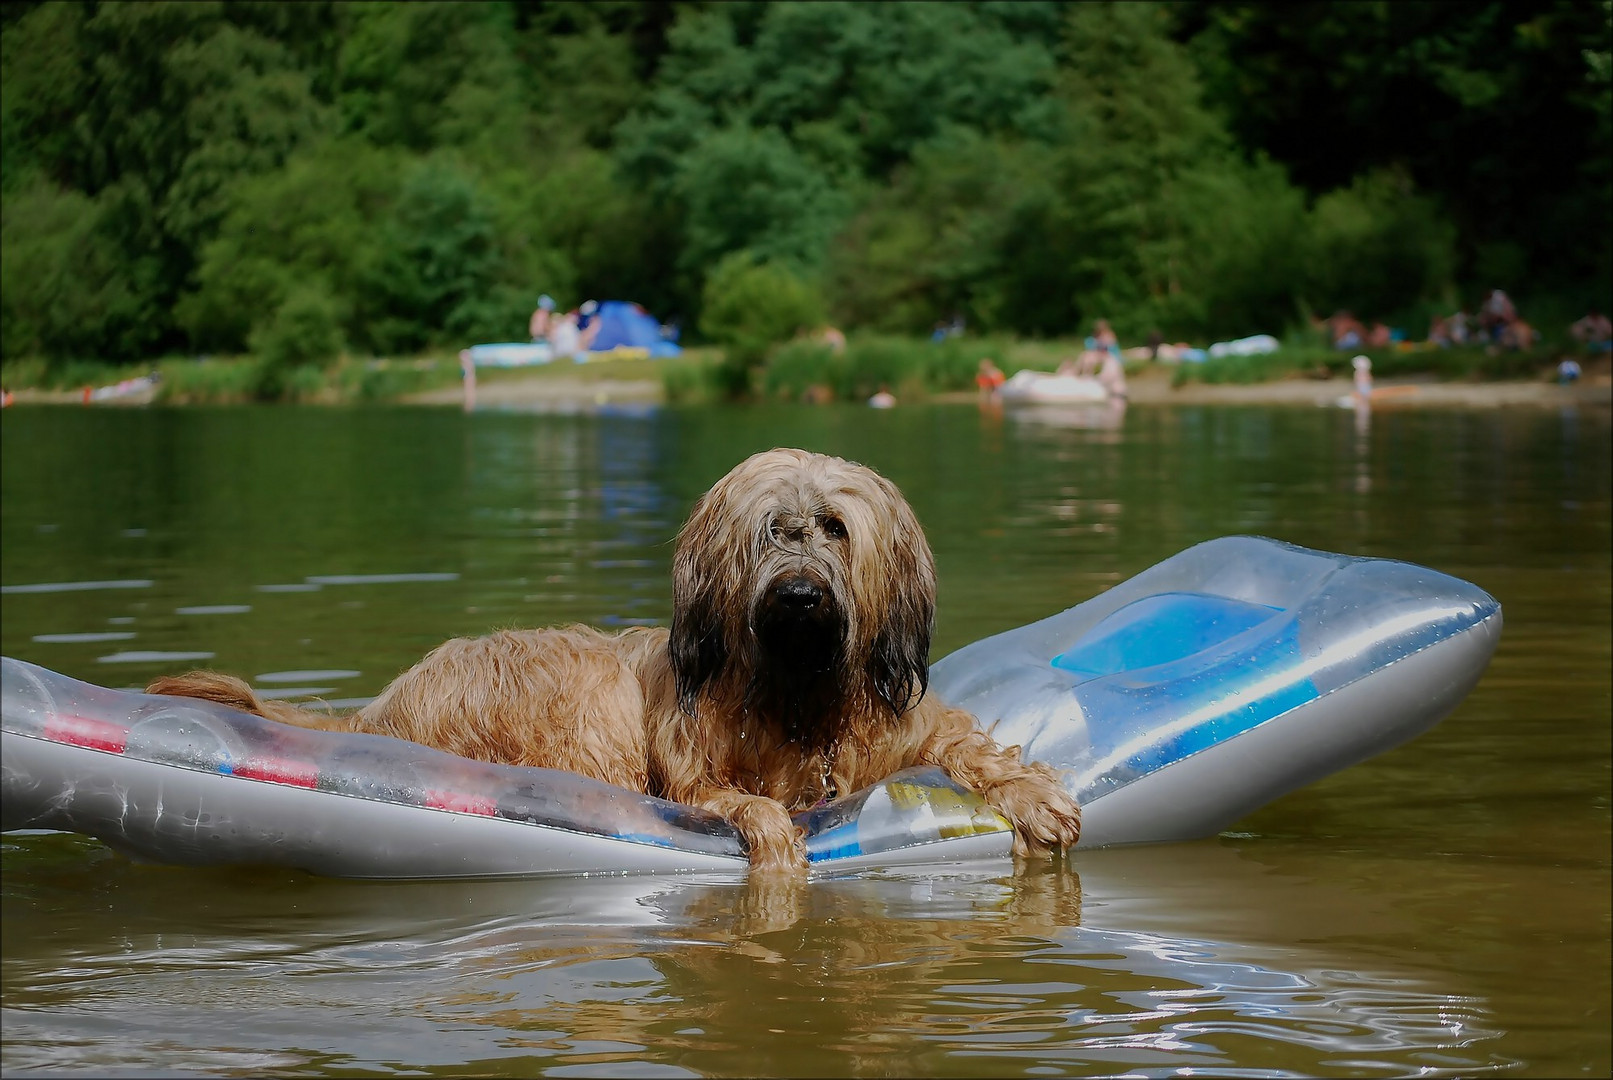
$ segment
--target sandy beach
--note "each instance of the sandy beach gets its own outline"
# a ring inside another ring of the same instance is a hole
[[[1442,382],[1412,379],[1376,380],[1372,397],[1372,407],[1446,407],[1483,408],[1523,406],[1557,407],[1566,404],[1613,407],[1613,376],[1603,369],[1566,386],[1550,381]],[[1134,404],[1273,404],[1319,406],[1332,406],[1351,396],[1351,383],[1344,379],[1296,379],[1248,385],[1191,383],[1172,388],[1169,372],[1149,372],[1128,382],[1128,398]]]

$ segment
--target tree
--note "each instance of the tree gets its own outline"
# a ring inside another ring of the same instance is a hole
[[[365,268],[364,320],[369,338],[381,352],[412,351],[446,335],[459,339],[507,336],[506,328],[519,325],[531,303],[500,278],[501,260],[492,205],[473,179],[451,161],[438,155],[415,164],[404,178],[396,200],[379,221],[375,263]]]
[[[239,180],[228,191],[226,212],[216,235],[201,247],[194,286],[176,305],[176,317],[198,349],[230,353],[245,350],[250,334],[273,318],[296,286],[313,283],[344,304],[339,316],[347,340],[366,347],[373,344],[362,324],[364,316],[382,304],[362,301],[364,291],[381,260],[379,223],[398,198],[403,157],[399,152],[375,148],[353,138],[323,143],[292,157],[281,170]]]
[[[910,166],[899,171],[889,188],[876,193],[836,243],[830,266],[835,316],[845,323],[893,332],[928,333],[936,321],[960,313],[976,328],[1058,332],[1075,324],[1072,299],[1067,288],[1050,297],[1043,285],[1063,279],[1068,253],[1048,249],[1037,234],[1058,198],[1048,172],[1052,151],[1038,144],[983,137],[964,129],[919,150]]]
[[[25,189],[8,192],[0,209],[0,246],[4,251],[4,273],[0,275],[0,353],[7,357],[41,356],[58,359],[98,356],[141,356],[152,347],[155,335],[149,312],[149,289],[130,274],[130,267],[119,259],[117,249],[105,233],[106,208],[81,192],[59,189],[47,179],[36,178]]]
[[[747,251],[763,259],[779,260],[813,271],[821,264],[824,250],[846,213],[849,199],[827,177],[774,129],[757,131],[742,127],[718,131],[694,148],[681,160],[673,190],[686,210],[682,266],[703,267],[732,252]]]
[[[1314,196],[1348,186],[1362,173],[1388,168],[1408,177],[1415,189],[1437,195],[1456,228],[1456,274],[1480,287],[1572,291],[1594,303],[1610,289],[1610,156],[1608,89],[1597,58],[1607,56],[1610,34],[1608,5],[1559,0],[1405,0],[1393,3],[1271,5],[1214,0],[1181,5],[1181,30],[1205,74],[1210,99],[1229,117],[1232,131],[1246,148],[1266,151]]]
[[[223,191],[235,178],[277,169],[296,146],[321,134],[324,116],[293,54],[253,30],[231,23],[233,14],[258,15],[256,7],[197,4],[39,5],[5,27],[5,163],[90,197],[97,208],[93,230],[75,232],[74,246],[96,245],[95,264],[119,279],[117,289],[140,314],[141,326],[112,331],[115,321],[95,320],[107,332],[90,338],[75,330],[41,340],[38,347],[54,354],[86,351],[113,358],[130,358],[178,343],[171,311],[193,269],[198,247],[210,237],[223,215]]]
[[[667,34],[668,49],[646,99],[615,130],[616,152],[630,178],[683,225],[681,266],[692,272],[731,251],[750,251],[763,258],[787,260],[810,271],[820,268],[830,238],[851,212],[926,146],[959,130],[1046,132],[1053,114],[1044,98],[1053,73],[1053,54],[1037,32],[1048,24],[1046,5],[778,3],[685,8]]]

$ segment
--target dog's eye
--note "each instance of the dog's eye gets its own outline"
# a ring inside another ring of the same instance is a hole
[[[845,540],[848,534],[845,525],[838,517],[824,517],[819,524],[825,535],[834,540]]]

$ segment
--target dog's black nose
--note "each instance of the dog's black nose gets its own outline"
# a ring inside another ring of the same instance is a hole
[[[805,613],[815,608],[824,599],[824,590],[808,578],[799,577],[782,581],[773,588],[773,596],[776,603],[786,610],[798,613]]]

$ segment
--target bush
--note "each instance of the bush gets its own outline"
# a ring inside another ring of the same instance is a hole
[[[765,397],[787,400],[800,400],[819,387],[832,387],[836,379],[837,356],[830,346],[814,340],[802,338],[784,344],[776,349],[769,359],[761,375],[761,392]]]
[[[750,390],[752,374],[772,347],[787,341],[801,331],[817,326],[823,319],[822,299],[817,287],[778,263],[757,262],[751,254],[742,252],[723,259],[707,279],[700,330],[725,351],[718,379],[728,396],[741,396]]]
[[[661,362],[661,382],[667,403],[690,404],[704,403],[727,395],[718,376],[720,365],[708,359],[699,359],[687,356],[682,359],[670,359]]]
[[[166,403],[179,404],[211,404],[234,403],[250,400],[256,395],[260,379],[259,364],[241,359],[181,359],[165,362],[161,368],[163,378],[158,390],[158,399]]]
[[[925,377],[930,386],[941,391],[973,390],[981,359],[990,357],[1008,374],[1017,369],[1010,358],[1022,351],[1020,346],[1010,339],[998,337],[965,337],[948,339],[931,345],[924,364]]]
[[[950,338],[938,343],[923,338],[883,335],[856,335],[839,354],[820,342],[800,338],[780,347],[771,355],[761,376],[761,390],[766,396],[798,400],[812,388],[826,388],[836,400],[863,400],[885,385],[905,396],[922,396],[927,393],[971,390],[981,357],[991,357],[1006,369],[1014,344],[1002,338]]]
[[[455,384],[462,378],[457,359],[450,358],[422,358],[411,361],[397,361],[382,359],[359,360],[347,359],[327,374],[327,382],[341,401],[380,402],[394,399],[403,395]]]
[[[338,306],[326,289],[304,284],[294,289],[280,306],[272,320],[252,333],[250,343],[256,359],[258,373],[256,396],[265,399],[312,396],[323,383],[323,371],[338,355],[343,347]]]
[[[325,289],[305,285],[294,289],[280,306],[271,321],[253,333],[251,340],[254,353],[271,366],[284,368],[306,364],[324,367],[340,353],[342,346],[338,306]]]

